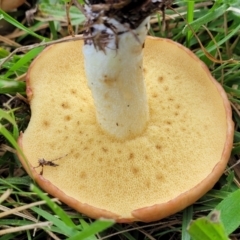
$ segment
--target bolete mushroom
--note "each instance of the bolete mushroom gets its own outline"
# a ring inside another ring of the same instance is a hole
[[[157,220],[173,214],[191,204],[212,188],[225,169],[232,148],[233,128],[230,105],[222,87],[211,75],[206,66],[189,50],[177,43],[166,39],[147,37],[147,18],[138,7],[138,14],[126,18],[125,13],[114,18],[105,17],[102,22],[94,22],[94,17],[98,18],[96,5],[88,5],[86,10],[92,25],[85,33],[85,41],[80,40],[53,45],[44,50],[32,63],[27,75],[27,94],[30,102],[32,114],[30,122],[24,134],[20,136],[19,143],[29,163],[20,158],[26,170],[44,190],[82,213],[94,218],[104,217],[114,219],[119,222],[143,221],[147,222]],[[47,162],[57,158],[56,166],[48,165],[36,168],[43,157]],[[151,5],[161,7],[161,1],[151,1]],[[150,3],[146,1],[145,10]],[[136,20],[138,15],[144,17]],[[115,12],[121,11],[117,7]]]
[[[5,11],[10,11],[22,5],[25,1],[26,0],[0,0],[0,9],[4,10]]]

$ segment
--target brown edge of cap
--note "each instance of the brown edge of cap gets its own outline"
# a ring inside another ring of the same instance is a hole
[[[203,195],[213,187],[224,171],[231,153],[233,142],[234,124],[232,120],[232,110],[226,94],[222,87],[212,76],[206,65],[202,61],[202,66],[204,70],[209,76],[209,78],[216,87],[216,88],[222,97],[224,106],[226,111],[227,123],[227,131],[225,144],[221,159],[214,168],[212,172],[200,183],[195,187],[184,193],[183,193],[174,199],[165,203],[157,204],[132,211],[132,218],[122,218],[118,215],[106,210],[97,208],[80,202],[73,198],[68,196],[42,176],[37,173],[34,168],[26,163],[18,152],[18,156],[24,167],[30,176],[47,192],[55,197],[59,198],[61,201],[80,212],[92,218],[98,219],[103,217],[107,219],[113,219],[117,222],[122,223],[129,223],[135,221],[141,221],[146,222],[155,221],[163,218],[182,210],[199,199]],[[196,61],[200,61],[190,50],[179,44],[171,40],[151,37],[148,38],[158,41],[166,41],[176,45],[189,54],[191,58]],[[26,92],[29,100],[31,100],[33,93],[30,86],[29,74],[28,73],[26,78],[27,88]],[[17,142],[22,150],[22,141],[23,133],[21,133]],[[32,63],[29,69],[31,69],[33,65],[41,55],[41,53]],[[53,45],[44,49],[44,52],[53,46]]]

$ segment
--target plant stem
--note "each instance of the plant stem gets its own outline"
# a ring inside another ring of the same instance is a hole
[[[189,25],[193,20],[194,16],[194,8],[195,0],[189,0],[187,3],[187,21]],[[186,39],[187,37],[186,41],[186,45],[189,49],[190,45],[190,41],[192,36],[192,32],[191,29],[188,29]]]

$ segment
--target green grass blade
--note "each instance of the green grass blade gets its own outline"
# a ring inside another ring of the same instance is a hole
[[[14,139],[16,139],[17,140],[19,136],[19,129],[17,124],[15,125],[13,125],[12,136],[13,134]],[[10,111],[10,113],[9,113],[12,118],[12,120],[13,118],[16,123],[14,112],[15,111]]]
[[[27,220],[23,219],[25,220],[13,219],[0,219],[0,224],[1,226],[4,225],[18,226],[22,226],[26,225],[31,224],[34,222]]]
[[[16,140],[10,132],[1,124],[0,125],[0,132],[8,141],[17,151],[21,156],[26,163],[28,167],[28,162],[26,158],[21,149],[17,143]],[[30,177],[32,177],[31,175]]]
[[[68,226],[62,221],[50,213],[41,209],[37,207],[32,207],[31,209],[38,214],[48,221],[52,222],[58,229],[58,231],[57,232],[69,237],[77,233],[77,230],[72,228]]]
[[[12,118],[12,117],[9,113],[11,112],[9,111],[5,111],[1,109],[0,110],[0,120],[3,118],[10,122],[13,126],[17,126],[17,125],[14,118]]]
[[[236,154],[240,154],[240,146],[234,146],[233,151],[232,149],[232,154],[235,155]]]
[[[13,136],[16,141],[19,136],[19,130],[15,120],[14,111],[15,110],[5,111],[1,109],[0,110],[0,121],[3,118],[10,122],[11,124],[12,122],[13,127],[12,136]]]
[[[9,177],[4,180],[9,184],[14,185],[16,186],[17,185],[22,185],[29,186],[32,181],[31,180],[28,176],[24,176],[26,177]]]
[[[193,23],[194,13],[194,8],[195,0],[189,0],[187,3],[187,21],[189,25],[192,21]],[[190,47],[190,41],[192,37],[192,32],[188,27],[187,34],[187,47]]]
[[[58,215],[61,220],[68,226],[73,228],[76,229],[77,227],[73,222],[69,216],[55,203],[39,189],[36,186],[32,184],[31,186],[31,190],[37,194],[42,200],[45,200],[48,205],[56,215]]]
[[[17,93],[24,94],[25,92],[26,86],[25,82],[12,80],[6,80],[0,79],[0,94],[12,94],[12,95]]]
[[[216,211],[213,213],[208,217],[203,217],[193,221],[191,223],[188,230],[193,240],[229,240],[229,239],[226,234],[225,231],[223,224],[219,221],[219,213]]]
[[[232,193],[226,198],[218,205],[217,204],[216,210],[219,210],[221,214],[220,217],[221,220],[224,225],[227,234],[230,234],[240,226],[240,205],[239,207],[240,199],[240,189]]]
[[[58,38],[58,34],[55,26],[55,22],[53,21],[49,21],[49,27],[52,35],[52,39],[55,40],[59,39]]]
[[[8,51],[5,49],[1,47],[0,48],[0,59],[3,58],[7,57],[9,55],[9,51]]]
[[[231,32],[229,32],[229,34],[224,37],[220,38],[222,39],[217,42],[217,47],[215,44],[212,46],[208,48],[205,49],[209,52],[215,51],[214,50],[216,49],[227,41],[231,39],[229,38],[231,38],[236,34],[239,32],[240,28],[240,24],[239,24],[235,26]],[[205,53],[201,50],[197,52],[196,53],[196,54],[199,58],[205,55]]]
[[[110,227],[114,224],[114,221],[112,220],[98,220],[96,221],[87,227],[81,232],[67,239],[70,240],[84,240],[106,229]]]
[[[182,224],[182,233],[181,240],[190,240],[191,238],[188,232],[187,231],[187,227],[189,224],[193,216],[193,207],[192,205],[190,206],[185,209],[184,209],[183,213]]]
[[[235,89],[231,87],[229,87],[224,85],[223,88],[224,86],[224,90],[228,93],[233,94],[231,95],[235,96],[239,98],[240,96],[240,89],[238,90],[239,89]]]
[[[20,59],[9,69],[5,75],[5,77],[9,77],[12,73],[20,68],[31,61],[33,59],[45,48],[43,47],[38,47],[33,49],[28,52]]]
[[[0,237],[0,240],[11,240],[16,239],[16,236],[18,235],[14,234],[7,234],[5,235]],[[19,233],[18,234],[19,236]]]
[[[66,21],[66,12],[65,7],[61,4],[56,3],[54,7],[54,8],[49,4],[42,2],[41,1],[38,7],[39,7],[39,11],[45,16],[54,16],[54,20],[57,21]],[[74,6],[71,6],[69,14],[70,12],[71,24],[74,25],[80,25],[84,23],[85,22],[85,18],[84,14],[82,14],[78,8]]]
[[[20,29],[33,36],[43,41],[45,41],[48,39],[46,38],[45,38],[37,34],[31,30],[20,23],[9,15],[4,11],[0,9],[0,13],[6,21],[10,23],[19,29]]]
[[[80,219],[80,222],[82,229],[83,230],[89,227],[90,223],[89,225],[84,219]],[[97,240],[98,239],[95,235],[91,235],[93,236],[86,238],[86,240]]]
[[[240,142],[240,132],[235,131],[234,134],[234,142]]]
[[[229,4],[222,4],[221,6],[217,8],[212,11],[209,11],[208,13],[189,24],[191,27],[195,32],[203,25],[207,24],[207,23],[212,21],[221,16],[225,13],[229,6],[227,5]],[[186,34],[188,30],[188,26],[186,26],[181,33]]]

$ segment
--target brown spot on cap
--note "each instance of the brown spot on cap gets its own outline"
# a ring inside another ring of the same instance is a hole
[[[135,175],[137,175],[140,171],[138,167],[134,166],[131,168],[132,173]]]
[[[148,179],[145,183],[146,188],[150,188],[151,184],[149,180]]]
[[[173,123],[169,120],[168,120],[164,122],[168,125],[171,125]]]
[[[180,109],[181,108],[180,104],[176,104],[175,107],[176,109]]]
[[[76,89],[72,89],[71,88],[70,93],[74,95],[77,94],[77,90]]]
[[[108,152],[108,149],[106,147],[102,147],[102,149],[104,152]]]
[[[85,179],[87,178],[87,173],[85,171],[81,171],[80,174],[80,178]]]
[[[130,153],[129,158],[129,160],[134,158],[134,153]]]
[[[159,76],[158,78],[158,82],[161,83],[164,81],[164,77],[163,76]]]
[[[43,121],[43,126],[45,127],[49,127],[50,126],[50,122],[46,120]]]
[[[61,107],[65,109],[69,109],[70,108],[70,104],[67,102],[62,102],[61,105]]]
[[[165,131],[169,133],[170,132],[170,128],[166,128]]]
[[[182,127],[181,129],[184,133],[186,130],[186,128]]]
[[[64,118],[64,120],[69,121],[71,120],[71,116],[70,115],[66,115]]]
[[[157,173],[155,177],[156,177],[157,180],[162,181],[164,178],[162,174],[158,173]]]
[[[169,87],[168,86],[164,86],[163,90],[166,91],[170,90],[169,89]]]
[[[162,146],[158,144],[154,147],[156,147],[156,149],[161,150],[162,148]]]

